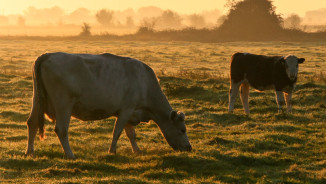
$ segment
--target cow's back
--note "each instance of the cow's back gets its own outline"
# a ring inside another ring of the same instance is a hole
[[[152,74],[153,73],[149,67],[143,63],[134,59],[107,54],[98,55],[80,54],[52,53],[42,65],[42,77],[46,90],[50,97],[50,100],[55,101],[57,97],[55,95],[61,93],[69,96],[75,103],[72,111],[72,115],[83,120],[89,120],[102,119],[117,114],[122,109],[134,106],[146,106],[146,99],[148,91],[149,82],[153,83]]]

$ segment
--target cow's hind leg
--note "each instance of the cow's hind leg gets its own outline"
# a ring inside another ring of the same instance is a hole
[[[57,135],[59,139],[65,153],[66,158],[71,159],[75,159],[75,157],[71,149],[69,144],[68,133],[69,124],[70,122],[71,112],[73,104],[71,103],[56,103],[55,111],[56,113],[56,117],[55,132]],[[64,100],[60,101],[63,102],[63,101],[67,102],[69,101]]]
[[[241,84],[240,95],[244,110],[244,111],[248,116],[250,112],[249,109],[249,105],[248,101],[249,95],[249,83],[247,82],[245,82]]]
[[[40,106],[39,103],[35,102],[35,99],[34,101],[31,113],[27,121],[28,135],[28,141],[27,148],[25,154],[26,155],[34,156],[34,145],[35,137],[37,133],[37,131],[39,127],[39,122],[40,118],[38,118],[42,115],[43,117],[43,114],[40,114],[39,110]]]
[[[235,82],[231,81],[229,95],[229,112],[233,112],[234,108],[234,106],[239,90],[239,88],[242,82]]]
[[[276,91],[276,99],[278,106],[278,112],[281,113],[282,111],[282,107],[284,104],[283,92],[281,91]]]
[[[114,128],[113,132],[113,136],[111,146],[110,145],[109,153],[116,154],[116,150],[117,142],[122,132],[122,131],[130,118],[131,112],[133,111],[127,112],[127,111],[125,112],[121,112],[119,116],[117,117]]]
[[[130,125],[131,124],[127,123],[124,128],[125,131],[128,138],[129,138],[132,148],[133,152],[137,154],[140,154],[141,152],[136,142],[136,135],[134,126]]]

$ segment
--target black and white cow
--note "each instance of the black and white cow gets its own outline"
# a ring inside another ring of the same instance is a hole
[[[257,90],[262,91],[270,89],[274,89],[276,93],[276,99],[278,106],[278,111],[280,112],[284,103],[284,97],[286,104],[287,108],[287,112],[292,112],[292,106],[291,102],[292,92],[294,89],[296,84],[298,71],[298,64],[302,63],[306,60],[303,58],[298,58],[294,55],[282,56],[270,56],[258,55],[246,53],[236,53],[231,57],[230,72],[230,83],[229,106],[229,112],[232,112],[234,108],[234,105],[239,89],[241,86],[240,95],[244,110],[246,114],[249,114],[249,106],[248,102],[249,92],[249,86],[251,86]]]

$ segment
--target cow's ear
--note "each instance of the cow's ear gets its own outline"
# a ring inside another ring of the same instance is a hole
[[[175,110],[172,110],[170,114],[171,121],[172,120],[174,120],[178,114],[177,113]]]
[[[185,114],[182,112],[178,112],[178,115],[177,120],[180,121],[184,121],[185,119]]]
[[[279,60],[280,62],[284,64],[285,62],[284,56],[283,58],[282,56]]]
[[[299,64],[303,63],[305,60],[305,58],[299,58],[298,61]]]

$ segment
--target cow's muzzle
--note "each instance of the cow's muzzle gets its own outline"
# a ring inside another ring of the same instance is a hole
[[[292,81],[293,81],[297,78],[296,77],[295,75],[291,75],[290,77],[289,75],[289,79]]]
[[[192,150],[192,146],[191,145],[187,145],[187,146],[181,148],[177,148],[173,150],[180,151],[186,151],[190,152]]]

